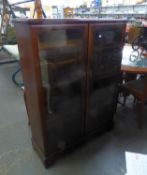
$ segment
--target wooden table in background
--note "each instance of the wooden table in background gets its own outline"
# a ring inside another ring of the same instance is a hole
[[[139,60],[134,61],[130,61],[130,55],[132,52],[132,50],[131,45],[125,45],[123,51],[123,57],[122,61],[121,70],[122,72],[138,74],[147,74],[147,58],[137,59]]]

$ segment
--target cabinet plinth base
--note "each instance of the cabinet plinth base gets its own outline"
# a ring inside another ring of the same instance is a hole
[[[69,154],[79,147],[83,146],[85,144],[92,139],[93,139],[103,134],[112,130],[114,125],[113,120],[109,121],[109,123],[104,123],[106,124],[102,126],[98,129],[89,133],[86,134],[88,135],[83,136],[83,137],[67,147],[66,150],[62,151],[64,150],[56,152],[53,154],[46,156],[45,155],[38,146],[36,142],[32,139],[32,142],[34,150],[37,152],[43,163],[45,168],[46,168],[46,169],[50,167],[56,163],[56,161],[68,154]]]

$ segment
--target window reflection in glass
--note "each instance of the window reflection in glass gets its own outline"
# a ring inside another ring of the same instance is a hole
[[[42,85],[46,88],[47,94],[46,92],[48,107],[48,111],[52,116],[61,115],[64,113],[71,113],[72,110],[80,113],[81,108],[81,101],[83,86],[83,82],[85,74],[84,62],[82,52],[82,30],[76,29],[68,29],[64,30],[54,30],[46,31],[38,36],[38,43],[40,60],[42,80]]]

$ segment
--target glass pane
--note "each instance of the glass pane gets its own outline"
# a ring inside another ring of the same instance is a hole
[[[84,84],[85,76],[85,66],[83,54],[83,31],[79,29],[56,29],[52,30],[48,30],[38,35],[38,43],[40,60],[42,79],[42,84],[44,88],[45,86],[46,92],[47,105],[49,116],[50,118],[61,117],[74,112],[77,115],[81,115],[82,103],[82,96],[84,88],[85,82]]]
[[[110,76],[115,73],[119,71],[121,66],[121,62],[122,54],[120,43],[122,36],[122,31],[121,26],[112,26],[108,25],[110,26],[98,27],[93,27],[93,35],[92,52],[92,56],[91,69],[93,73],[93,76],[97,76],[106,75]]]
[[[120,44],[120,40],[121,40],[122,35],[121,31],[122,33],[121,27],[118,26],[114,27],[106,26],[102,28],[95,28],[95,30],[93,36],[94,46],[98,46],[101,47],[110,45],[114,44],[112,45]]]
[[[98,49],[98,48],[93,51],[93,59],[91,68],[93,72],[93,76],[98,76],[104,74],[102,75],[106,74],[109,75],[113,73],[115,73],[119,71],[121,66],[121,61],[122,55],[121,48],[119,47],[116,47],[112,48],[108,48]]]
[[[115,87],[116,89],[116,84],[112,82],[114,82],[116,81],[116,77],[112,77],[110,78],[100,79],[98,80],[93,78],[93,79],[90,84],[91,86],[90,99],[89,110],[90,108],[88,122],[87,128],[88,126],[88,131],[91,130],[98,128],[98,126],[101,126],[106,123],[112,120],[114,106],[113,106]]]

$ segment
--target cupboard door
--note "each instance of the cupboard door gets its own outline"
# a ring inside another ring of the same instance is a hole
[[[89,62],[91,71],[93,71],[93,75],[96,76],[100,76],[105,75],[112,76],[112,74],[115,74],[119,72],[120,70],[122,55],[122,43],[123,29],[122,25],[114,24],[109,23],[111,24],[98,24],[100,25],[92,24],[90,26],[90,35],[89,42],[90,40],[89,47]]]
[[[123,26],[119,24],[111,24],[113,23],[104,24],[90,24],[89,31],[89,39],[88,66],[88,74],[87,78],[88,86],[87,90],[88,94],[87,110],[86,131],[89,132],[105,126],[110,122],[112,122],[115,102],[115,98],[116,86],[119,78],[119,74],[120,70],[122,53],[121,54],[122,42]]]
[[[69,144],[74,140],[81,136],[83,132],[84,118],[84,103],[85,99],[86,69],[86,51],[87,46],[86,45],[87,29],[86,25],[76,25],[54,25],[54,27],[49,26],[41,27],[35,27],[35,37],[36,35],[38,45],[37,45],[39,53],[38,55],[40,62],[41,85],[46,89],[44,101],[46,102],[46,114],[47,118],[48,138],[51,149],[59,149],[65,147]]]

